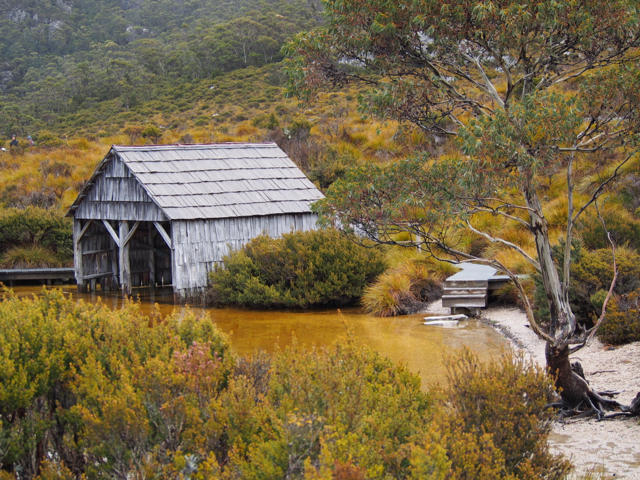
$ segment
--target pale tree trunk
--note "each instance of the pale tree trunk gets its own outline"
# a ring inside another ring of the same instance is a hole
[[[568,341],[575,331],[576,322],[568,300],[568,294],[560,280],[556,266],[553,259],[546,220],[543,215],[540,201],[536,191],[526,190],[525,195],[527,205],[530,209],[530,221],[534,235],[541,275],[550,313],[548,333],[553,342],[547,341],[545,355],[550,374],[555,377],[556,388],[560,391],[564,401],[574,405],[581,402],[586,382],[572,371],[569,356],[569,348]]]
[[[546,342],[545,356],[549,373],[555,378],[555,385],[560,394],[565,405],[572,408],[582,405],[601,412],[607,406],[618,406],[617,401],[607,400],[591,389],[585,379],[574,371],[570,361],[571,345],[576,329],[576,321],[569,302],[568,289],[569,282],[561,283],[558,271],[553,259],[546,220],[543,215],[540,201],[536,192],[528,189],[524,192],[527,205],[530,210],[530,222],[535,241],[543,285],[549,307],[550,316]]]
[[[532,231],[535,237],[535,241],[542,280],[550,311],[550,324],[548,333],[554,340],[554,347],[561,347],[574,334],[576,326],[575,318],[569,303],[568,293],[560,280],[556,266],[553,259],[546,220],[543,215],[539,197],[535,191],[527,190],[525,196],[527,206],[530,210],[530,220]]]

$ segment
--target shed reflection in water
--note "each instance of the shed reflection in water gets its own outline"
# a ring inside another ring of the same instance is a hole
[[[465,321],[460,328],[446,328],[422,325],[424,315],[381,318],[362,314],[357,307],[342,309],[340,314],[337,309],[307,310],[255,310],[235,308],[208,308],[190,307],[198,314],[209,314],[221,330],[231,335],[232,350],[238,354],[247,354],[259,348],[272,353],[276,348],[291,345],[294,340],[303,345],[328,345],[351,328],[356,338],[373,349],[397,362],[404,362],[411,371],[420,373],[424,386],[437,381],[444,382],[445,372],[442,360],[444,351],[460,348],[465,345],[477,351],[482,361],[498,356],[507,343],[501,335],[492,328],[474,320]],[[163,316],[171,313],[175,309],[182,313],[186,307],[173,306],[173,296],[170,288],[152,290],[139,288],[134,290],[134,298],[140,301],[140,309],[145,315],[154,311],[156,302]],[[76,286],[61,286],[63,292],[87,303],[100,301],[113,308],[119,308],[123,300],[118,292],[106,292],[95,294],[76,294]],[[42,286],[20,286],[14,288],[15,294],[20,297],[41,293]]]

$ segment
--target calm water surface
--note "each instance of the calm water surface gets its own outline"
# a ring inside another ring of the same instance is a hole
[[[483,361],[498,356],[507,344],[503,337],[492,328],[474,320],[464,321],[457,329],[422,325],[424,315],[417,315],[383,318],[362,314],[358,308],[312,310],[308,311],[280,310],[254,310],[234,308],[190,308],[195,312],[209,315],[221,330],[231,335],[232,350],[239,355],[250,353],[257,349],[273,352],[278,346],[283,347],[290,345],[295,339],[300,345],[328,345],[351,328],[358,340],[398,363],[405,363],[411,371],[419,373],[425,386],[431,383],[444,380],[444,368],[442,360],[444,352],[460,348],[465,345],[477,351]],[[154,294],[148,289],[134,289],[133,297],[139,299],[142,312],[146,314],[154,311],[156,303],[164,316],[174,311],[183,312],[185,307],[173,306],[173,297],[170,289],[157,289]],[[122,302],[121,297],[117,292],[106,292],[95,294],[77,294],[75,285],[58,287],[66,294],[85,302],[101,301],[112,308],[119,308]],[[42,286],[17,286],[13,290],[18,297],[41,294]]]

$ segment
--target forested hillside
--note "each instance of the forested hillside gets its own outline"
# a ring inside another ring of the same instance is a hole
[[[179,103],[185,90],[192,90],[190,83],[214,78],[227,72],[251,66],[261,66],[281,60],[280,47],[296,33],[317,26],[321,20],[320,0],[242,0],[231,2],[212,0],[185,1],[153,0],[130,1],[99,0],[60,1],[6,1],[2,2],[0,21],[0,86],[2,93],[0,116],[0,134],[7,136],[32,134],[44,129],[75,136],[77,130],[94,123],[96,106],[101,105],[98,116],[112,115],[119,111],[127,111],[148,102]]]

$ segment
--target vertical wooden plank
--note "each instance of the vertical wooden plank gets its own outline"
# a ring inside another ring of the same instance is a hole
[[[78,293],[82,293],[84,289],[83,269],[82,240],[80,237],[80,233],[82,229],[82,225],[81,220],[74,217],[73,224],[74,259],[75,273]]]
[[[121,246],[119,250],[120,281],[122,289],[123,295],[131,295],[131,280],[130,267],[129,244],[124,242],[128,234],[129,230],[128,221],[122,219],[119,223],[119,238]]]
[[[179,221],[171,221],[169,225],[170,225],[171,232],[167,232],[171,239],[171,244],[170,248],[171,256],[171,282],[173,286],[174,297],[174,301],[177,299],[176,292],[178,281],[176,277],[177,273],[177,262],[179,261],[178,254],[180,245],[178,245],[178,240],[177,235],[178,225]]]
[[[149,286],[153,289],[156,285],[156,270],[155,253],[153,250],[149,250],[148,254],[149,278]],[[151,223],[148,223],[148,237],[147,239],[148,245],[153,246],[154,239],[156,231],[153,227]]]

